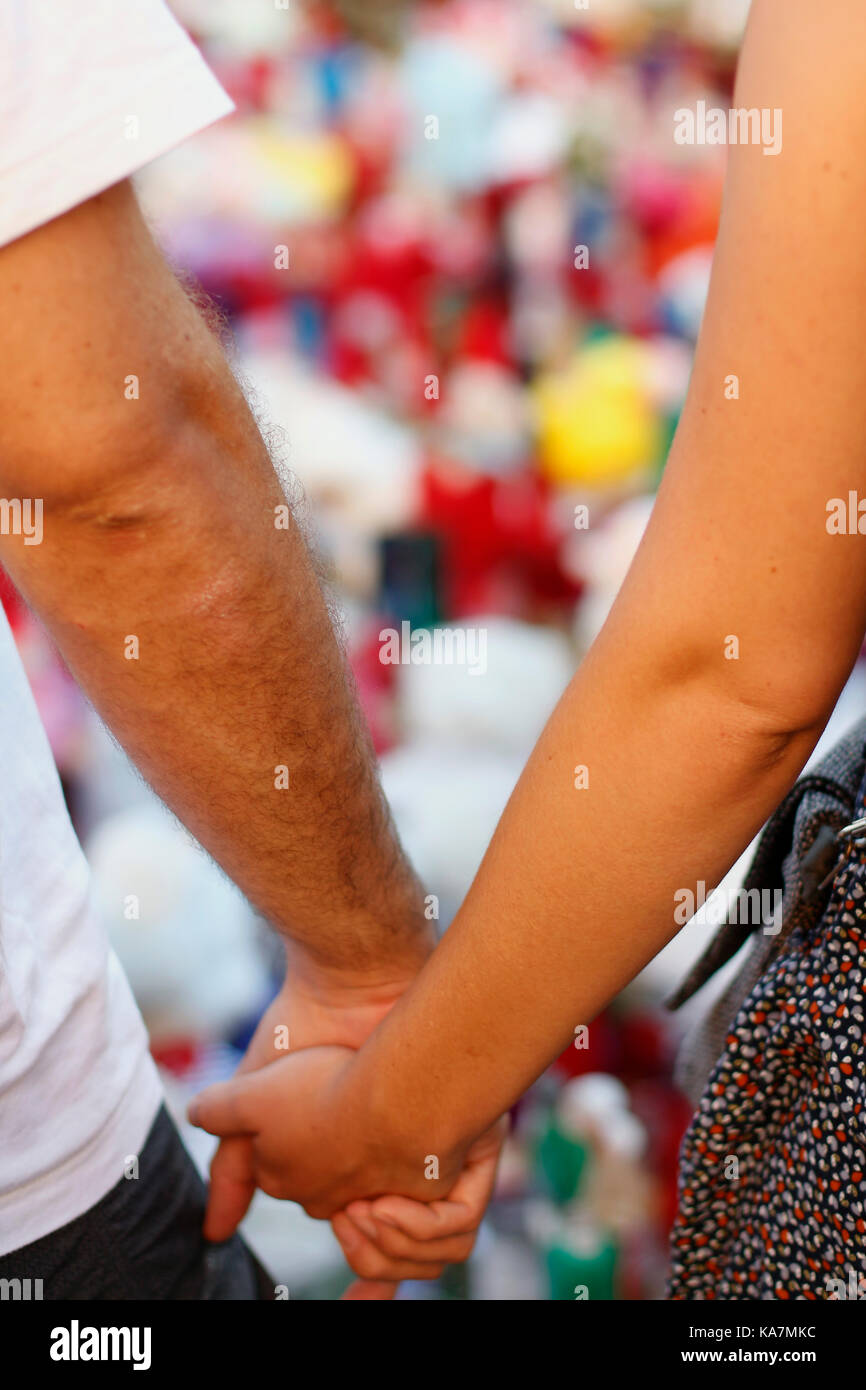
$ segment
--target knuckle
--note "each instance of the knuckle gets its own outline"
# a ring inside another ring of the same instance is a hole
[[[385,1253],[394,1257],[402,1257],[411,1243],[401,1231],[379,1224],[378,1245]]]
[[[362,1278],[374,1280],[384,1277],[386,1268],[386,1263],[374,1249],[366,1247],[357,1252],[351,1263],[356,1273]]]

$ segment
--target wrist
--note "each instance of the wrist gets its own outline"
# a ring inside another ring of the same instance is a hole
[[[353,1059],[351,1073],[347,1074],[354,1099],[363,1115],[366,1132],[376,1137],[379,1148],[404,1173],[417,1180],[422,1177],[429,1158],[436,1158],[441,1175],[459,1172],[463,1156],[478,1135],[466,1132],[459,1120],[459,1108],[442,1089],[435,1065],[418,1071],[415,1066],[407,1067],[402,1039],[406,1030],[406,1003],[413,993],[411,988],[409,994],[379,1025]]]
[[[285,939],[286,983],[324,1004],[345,1005],[354,1002],[389,1004],[400,996],[422,968],[434,950],[436,941],[428,922],[411,937],[401,941],[399,947],[370,961],[350,962],[326,960],[313,953],[309,947],[290,938]]]
[[[468,1144],[457,1146],[446,1141],[441,1124],[416,1123],[401,1108],[390,1103],[377,1080],[377,1073],[366,1065],[362,1053],[369,1049],[367,1044],[347,1064],[340,1074],[334,1098],[340,1123],[358,1137],[353,1159],[356,1170],[355,1185],[367,1195],[393,1193],[427,1201],[446,1196],[459,1175]]]

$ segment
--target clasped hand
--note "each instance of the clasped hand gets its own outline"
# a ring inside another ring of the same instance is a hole
[[[414,1152],[391,1134],[372,1133],[362,1098],[354,1082],[357,1051],[405,987],[405,981],[368,991],[324,991],[293,974],[265,1013],[235,1078],[203,1091],[190,1105],[189,1120],[222,1140],[212,1162],[205,1236],[223,1241],[238,1227],[257,1186],[271,1196],[298,1201],[311,1216],[329,1220],[349,1265],[362,1279],[345,1296],[352,1298],[389,1298],[401,1279],[437,1278],[447,1264],[469,1256],[492,1189],[506,1125],[503,1121],[461,1152]],[[277,1042],[287,1031],[292,1050],[280,1050]]]

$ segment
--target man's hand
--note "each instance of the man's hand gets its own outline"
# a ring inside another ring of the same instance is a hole
[[[464,1169],[448,1197],[427,1204],[399,1196],[388,1196],[371,1201],[360,1200],[350,1203],[346,1211],[333,1215],[331,1223],[349,1265],[361,1277],[343,1296],[346,1300],[392,1298],[400,1279],[438,1279],[447,1264],[465,1261],[471,1253],[493,1189],[499,1157],[508,1126],[506,1117],[473,1144],[466,1157]]]

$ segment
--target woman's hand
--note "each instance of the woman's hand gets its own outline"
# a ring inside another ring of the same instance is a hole
[[[235,1076],[245,1075],[307,1048],[333,1045],[355,1049],[361,1046],[412,981],[413,976],[395,971],[349,979],[316,968],[305,954],[289,946],[287,970],[283,986],[263,1014]],[[228,1238],[243,1218],[255,1192],[252,1140],[245,1134],[222,1139],[213,1157],[210,1170],[211,1184],[204,1229],[205,1238],[217,1242]]]
[[[386,1137],[367,1134],[363,1106],[352,1091],[353,1050],[341,1047],[309,1047],[207,1089],[190,1105],[190,1121],[229,1142],[212,1176],[208,1219],[225,1235],[235,1212],[245,1208],[256,1186],[275,1197],[296,1200],[314,1217],[330,1218],[348,1262],[363,1281],[346,1296],[353,1298],[389,1298],[400,1278],[437,1278],[446,1264],[469,1256],[491,1192],[506,1123],[500,1122],[465,1153],[404,1153]]]
[[[466,1155],[464,1168],[447,1198],[425,1203],[397,1196],[351,1202],[344,1212],[336,1213],[330,1221],[349,1265],[361,1278],[342,1296],[346,1299],[387,1299],[393,1297],[400,1279],[438,1279],[447,1264],[464,1261],[471,1253],[493,1189],[498,1161],[509,1123],[505,1117],[475,1143]]]
[[[222,1138],[246,1139],[244,1167],[231,1175],[233,1181],[242,1180],[274,1197],[297,1201],[313,1218],[328,1219],[357,1199],[372,1199],[392,1195],[429,1203],[448,1196],[456,1184],[469,1153],[447,1150],[432,1137],[425,1143],[402,1143],[398,1126],[386,1133],[374,1124],[353,1077],[357,1053],[345,1047],[309,1047],[206,1089],[189,1104],[190,1122]],[[223,1198],[212,1173],[210,1202],[220,1207]]]

